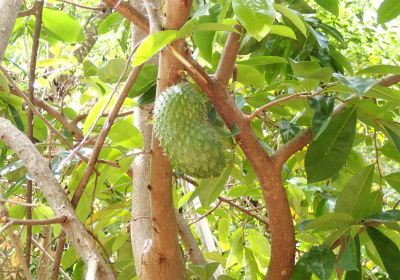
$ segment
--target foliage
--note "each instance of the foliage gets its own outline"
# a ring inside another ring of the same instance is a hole
[[[233,26],[239,23],[244,27],[234,80],[230,85],[230,92],[240,110],[248,115],[269,104],[267,109],[251,120],[251,126],[266,151],[272,153],[307,129],[311,129],[314,138],[307,148],[291,157],[284,166],[282,174],[296,230],[297,249],[296,264],[292,279],[340,279],[340,274],[346,279],[399,279],[400,213],[398,207],[400,184],[400,88],[396,85],[389,88],[379,84],[379,79],[388,74],[399,74],[398,35],[400,28],[398,0],[362,1],[245,0],[194,1],[191,20],[179,30],[166,30],[149,35],[137,48],[131,63],[128,58],[132,50],[129,23],[116,12],[107,15],[56,1],[49,1],[53,6],[44,10],[34,96],[47,104],[91,139],[96,138],[115,99],[109,97],[125,83],[127,70],[146,61],[176,39],[185,39],[196,58],[210,74],[214,74],[229,32],[236,32]],[[263,198],[257,179],[248,160],[236,144],[227,157],[230,163],[218,178],[197,180],[195,191],[187,186],[193,179],[177,175],[174,185],[175,206],[189,219],[204,218],[203,228],[216,240],[213,252],[203,242],[203,233],[192,226],[192,231],[207,261],[208,265],[192,265],[185,251],[185,256],[192,279],[208,279],[215,271],[221,274],[218,279],[262,279],[268,267],[270,255],[270,241]],[[143,153],[143,139],[133,122],[132,107],[153,104],[158,71],[154,65],[145,65],[123,105],[123,111],[112,126],[93,174],[76,209],[80,219],[102,244],[102,254],[109,256],[119,279],[135,279],[129,230],[132,185],[128,170],[138,151]],[[54,173],[70,195],[77,188],[87,165],[35,116],[33,130],[36,146],[48,159]],[[4,64],[22,90],[28,89],[29,54],[35,17],[30,16],[17,19]],[[26,183],[30,176],[14,153],[0,142],[0,172],[4,198],[11,201],[20,201],[26,190]],[[4,76],[0,73],[0,112],[22,131],[28,132],[27,111],[21,98],[12,93]],[[74,248],[68,244],[62,259],[62,268],[75,279],[82,279],[83,264]],[[40,111],[69,142],[75,144],[81,141],[52,112],[40,106]],[[40,205],[34,208],[33,219],[49,218],[54,215],[39,190],[34,189],[34,202]],[[0,250],[7,256],[11,255],[6,267],[19,267],[15,252],[2,234]],[[10,203],[7,207],[11,218],[26,219],[24,207]],[[210,104],[208,115],[210,122],[222,127],[222,121]],[[34,250],[31,269],[35,277],[41,256]],[[91,141],[79,151],[87,157],[94,151]],[[39,240],[42,227],[33,226],[34,237]],[[52,225],[52,237],[58,237],[60,225]],[[230,143],[238,130],[223,136]],[[82,5],[95,6],[97,1],[85,0]],[[89,46],[89,52],[80,57],[80,50]],[[107,110],[101,110],[108,101]]]

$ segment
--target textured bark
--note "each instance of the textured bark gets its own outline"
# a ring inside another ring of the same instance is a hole
[[[103,280],[110,280],[115,279],[115,277],[98,251],[96,247],[95,242],[80,221],[70,203],[63,189],[53,174],[46,159],[40,154],[32,142],[20,131],[4,118],[0,118],[0,139],[16,153],[39,186],[49,204],[57,216],[67,216],[67,221],[61,225],[82,259],[86,265],[96,263],[96,279]]]
[[[142,136],[144,143],[143,150],[146,152],[136,156],[132,165],[132,169],[134,172],[132,188],[132,216],[130,225],[132,250],[134,258],[136,271],[136,275],[142,275],[142,262],[144,249],[144,245],[149,243],[151,239],[152,229],[149,191],[150,179],[151,157],[150,152],[151,148],[152,134],[151,116],[150,112],[153,106],[149,105],[145,109],[138,106],[134,107],[134,124],[139,130]],[[132,26],[132,46],[137,45],[147,34],[136,26]],[[145,9],[142,2],[135,1],[131,1],[131,5],[145,15]],[[155,56],[150,62],[154,64],[158,62]],[[160,5],[159,0],[157,5]]]
[[[172,175],[170,163],[164,154],[157,139],[153,136],[152,146],[150,198],[151,204],[152,226],[152,241],[146,244],[146,251],[143,258],[141,279],[187,279],[185,268],[177,236],[178,231],[175,210],[173,205],[172,192]],[[160,55],[158,72],[157,97],[161,94],[163,90],[182,79],[178,74],[182,67],[173,56],[163,50]],[[186,21],[190,12],[191,2],[173,0],[165,2],[165,20],[164,25],[165,29],[179,29]],[[161,28],[157,20],[157,15],[162,7],[155,6],[151,2],[147,2],[146,9],[150,19],[150,28],[152,32],[157,31]],[[183,48],[183,42],[179,41],[174,43],[177,49]]]
[[[2,61],[4,57],[7,46],[15,23],[22,0],[0,0],[0,9],[1,13],[0,22],[0,61]]]

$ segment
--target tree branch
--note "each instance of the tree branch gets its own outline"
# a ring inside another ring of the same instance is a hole
[[[311,129],[306,129],[277,150],[274,156],[278,166],[282,166],[291,156],[302,149],[312,141],[312,134]],[[382,86],[389,87],[395,84],[400,82],[400,75],[390,75],[379,80],[377,84]],[[345,104],[341,104],[334,109],[333,115],[339,114],[346,106]]]
[[[29,226],[38,225],[43,225],[58,224],[62,224],[68,221],[66,216],[60,216],[62,217],[58,217],[40,220],[30,220],[32,219],[26,220],[22,219],[6,218],[6,222],[11,222],[16,225],[31,225]]]
[[[129,75],[128,79],[125,84],[112,109],[106,120],[100,133],[99,134],[88,162],[85,171],[77,188],[74,193],[72,200],[72,205],[75,209],[90,178],[93,171],[98,160],[98,157],[108,134],[116,117],[124,102],[129,93],[129,91],[133,85],[137,78],[140,72],[142,64],[134,68]]]
[[[6,119],[0,117],[0,139],[15,152],[22,161],[29,172],[33,176],[40,187],[49,204],[57,216],[64,216],[68,219],[67,223],[62,224],[63,228],[72,242],[85,264],[94,260],[98,263],[97,278],[101,280],[106,279],[115,279],[114,275],[108,267],[106,263],[97,250],[94,241],[83,225],[80,221],[70,203],[63,189],[51,171],[45,158],[43,158],[36,148],[23,133],[16,128]]]
[[[225,44],[225,47],[222,53],[215,75],[214,79],[223,85],[227,86],[232,75],[235,64],[238,51],[239,51],[241,34],[231,32],[229,35],[227,40]],[[240,32],[242,28],[238,25],[233,26]]]
[[[105,0],[106,4],[117,11],[131,22],[136,25],[145,32],[149,33],[150,29],[148,20],[142,14],[127,3],[120,0]]]

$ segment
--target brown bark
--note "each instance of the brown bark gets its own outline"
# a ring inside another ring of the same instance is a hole
[[[150,184],[150,168],[151,156],[150,152],[151,148],[152,135],[151,114],[152,106],[150,105],[143,108],[136,106],[134,109],[134,124],[139,130],[142,136],[144,143],[143,149],[145,152],[136,156],[132,165],[132,169],[135,173],[132,182],[132,216],[130,225],[132,250],[134,258],[136,271],[136,275],[142,275],[142,262],[144,250],[144,244],[147,244],[151,238],[152,229],[149,191],[148,187]],[[132,26],[132,45],[135,46],[146,36],[146,33],[136,26]],[[143,13],[145,13],[145,9],[142,2],[135,1],[131,1],[131,5]],[[149,63],[157,63],[156,56]],[[156,4],[161,5],[160,0]]]
[[[177,235],[178,231],[175,210],[173,205],[172,192],[172,173],[170,163],[164,154],[157,139],[153,133],[151,164],[151,179],[150,192],[152,227],[152,237],[151,244],[147,244],[149,249],[143,258],[141,279],[174,279],[178,280],[187,278]],[[162,51],[160,55],[158,74],[157,93],[157,97],[161,94],[163,90],[180,80],[179,71],[183,67],[169,53]],[[165,18],[164,27],[167,29],[179,29],[186,21],[190,12],[191,2],[173,0],[165,2]],[[155,7],[151,2],[147,2],[146,7],[147,13],[151,21],[150,28],[152,32],[160,30],[159,22],[156,22],[160,7]],[[176,48],[181,49],[183,46],[183,42],[174,42]]]

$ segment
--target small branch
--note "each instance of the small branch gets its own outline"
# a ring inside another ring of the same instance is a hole
[[[118,97],[110,113],[105,122],[101,131],[98,136],[92,153],[89,159],[87,166],[80,182],[76,190],[75,191],[71,202],[75,209],[79,201],[94,169],[97,162],[98,157],[108,134],[116,117],[124,102],[129,93],[129,91],[133,85],[137,78],[139,74],[141,69],[141,65],[134,68],[129,75],[128,79],[124,86],[121,93]]]
[[[268,222],[264,219],[253,213],[252,211],[241,206],[228,199],[222,197],[218,197],[218,200],[222,202],[226,203],[231,206],[246,214],[247,215],[252,217],[256,219],[262,223],[268,228],[269,226]]]
[[[79,4],[70,1],[64,0],[57,0],[57,1],[74,6],[80,8],[89,10],[98,11],[104,11],[106,8],[107,7],[103,4],[99,4],[99,7],[92,7]]]
[[[281,98],[277,98],[270,102],[257,109],[249,116],[248,117],[249,120],[253,120],[255,118],[259,116],[272,107],[273,107],[282,103],[284,103],[288,101],[293,99],[306,97],[307,99],[307,95],[304,95],[303,93],[300,93],[291,95]]]
[[[17,17],[25,17],[35,15],[36,11],[35,6],[30,9],[22,11],[19,12]]]
[[[28,96],[31,102],[33,101],[34,97],[34,85],[36,77],[36,69],[37,59],[39,47],[39,42],[41,30],[42,22],[42,15],[44,3],[44,0],[40,0],[35,2],[34,9],[35,7],[35,22],[33,38],[31,55],[28,78]],[[30,264],[31,251],[32,243],[31,239],[32,235],[32,227],[28,224],[26,228],[27,233],[26,234],[25,261],[28,268]],[[27,115],[28,127],[27,135],[30,140],[34,143],[33,127],[33,112],[30,108]],[[26,197],[26,201],[28,204],[32,202],[33,184],[32,179],[27,181]],[[28,220],[32,219],[32,210],[29,206],[26,209],[26,217]]]
[[[225,44],[225,47],[222,53],[215,75],[214,79],[224,86],[227,86],[232,75],[235,65],[237,54],[239,50],[240,46],[240,42],[241,34],[231,32],[229,35],[227,40]],[[233,27],[240,32],[241,28],[238,24]]]
[[[191,225],[196,223],[198,222],[209,215],[217,209],[222,202],[222,200],[220,200],[219,202],[218,200],[218,204],[217,202],[214,207],[213,207],[208,211],[204,214],[198,217],[193,221],[188,224],[188,226],[192,226]]]
[[[29,226],[38,225],[43,225],[58,224],[62,224],[68,221],[66,216],[61,216],[63,217],[58,217],[40,220],[28,220],[20,219],[8,218],[7,216],[6,220],[7,222],[11,222],[16,225],[31,225]]]
[[[149,33],[150,28],[149,27],[149,23],[145,16],[131,6],[126,2],[122,2],[121,0],[105,0],[106,4],[113,9],[118,11],[121,15],[125,17],[130,21],[136,25],[145,32]]]
[[[83,114],[79,115],[71,122],[75,124],[76,124],[85,119],[88,115],[88,113]],[[133,114],[134,110],[128,110],[130,111],[122,112],[121,112],[117,114],[117,118],[122,117],[128,116]],[[103,117],[108,117],[109,115],[109,113],[104,113],[100,116]]]
[[[189,257],[193,264],[199,265],[200,264],[205,264],[207,263],[203,256],[203,255],[191,231],[182,214],[180,213],[176,213],[177,218],[178,230],[183,243],[189,255]]]
[[[27,280],[31,280],[33,279],[28,267],[27,263],[25,261],[22,247],[20,241],[14,233],[11,227],[10,226],[14,223],[8,223],[3,228],[7,230],[8,236],[10,238],[15,250],[19,263],[22,267],[24,273]],[[4,205],[4,203],[0,203],[0,215],[7,218],[8,217],[8,213],[7,209]],[[3,199],[2,192],[3,191],[1,187],[0,188],[0,199]]]
[[[6,230],[14,224],[12,221],[10,222],[9,222],[2,227],[0,229],[0,235]]]
[[[16,201],[4,199],[0,199],[0,203],[7,203],[17,205],[28,207],[37,207],[41,205],[39,204],[28,203]]]
[[[277,166],[281,166],[294,154],[302,149],[312,141],[312,134],[311,129],[307,129],[299,134],[277,150],[274,156],[276,160]],[[400,75],[390,75],[379,80],[377,84],[383,86],[388,87],[400,82]],[[342,110],[346,108],[346,104],[342,103],[334,109],[333,115],[339,114]]]
[[[32,241],[37,248],[44,254],[53,262],[54,262],[54,258],[42,247],[42,245],[33,238],[32,237]],[[60,272],[66,279],[71,280],[72,280],[68,274],[60,267],[59,270]]]

